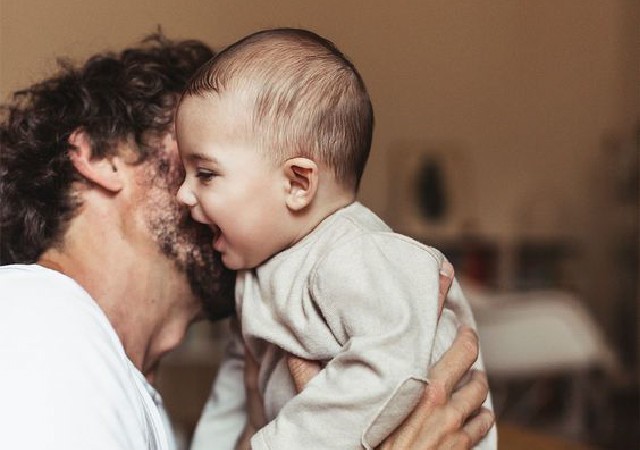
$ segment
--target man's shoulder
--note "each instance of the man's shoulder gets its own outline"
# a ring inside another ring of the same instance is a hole
[[[25,320],[29,323],[39,322],[42,327],[63,319],[67,321],[67,328],[77,322],[81,325],[84,321],[97,322],[107,326],[109,322],[102,311],[88,293],[72,279],[58,272],[35,265],[15,265],[0,267],[0,290],[2,296],[0,320],[7,322],[9,316],[13,316],[14,320]]]
[[[102,311],[81,286],[62,274],[37,266],[9,266],[0,268],[0,358],[9,370],[0,370],[0,420],[14,425],[15,431],[9,434],[10,442],[33,424],[33,420],[43,423],[43,436],[33,436],[33,441],[47,443],[41,448],[62,448],[55,445],[70,444],[65,448],[82,448],[72,445],[91,438],[101,440],[110,448],[130,448],[141,443],[144,436],[144,416],[140,393],[135,384],[133,366],[126,356],[120,340]],[[56,435],[46,436],[46,430],[50,431]]]
[[[0,268],[0,290],[2,298],[0,305],[0,351],[6,354],[15,354],[15,350],[19,348],[24,358],[54,360],[64,365],[78,366],[88,361],[90,357],[98,352],[102,354],[103,362],[124,366],[124,351],[117,335],[103,312],[87,292],[71,278],[49,269],[33,265],[4,266]],[[113,356],[105,359],[106,354]]]
[[[0,267],[0,286],[2,290],[4,298],[12,299],[17,298],[25,298],[29,299],[31,295],[41,294],[54,297],[63,293],[75,296],[88,296],[88,294],[71,278],[57,271],[34,264],[26,265],[16,264]]]

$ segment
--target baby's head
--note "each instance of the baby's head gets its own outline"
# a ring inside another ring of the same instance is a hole
[[[185,96],[232,96],[246,111],[246,134],[264,155],[279,165],[291,157],[306,157],[332,170],[338,182],[356,191],[370,152],[373,124],[373,114],[370,99],[361,77],[351,62],[329,41],[309,31],[293,29],[277,29],[258,32],[248,36],[224,50],[202,67],[188,86]]]
[[[225,255],[225,237],[234,232],[230,229],[251,225],[254,231],[240,239],[259,255],[255,258],[245,258],[234,263],[228,256],[225,263],[232,268],[251,267],[293,243],[308,231],[308,225],[355,197],[371,146],[373,115],[370,99],[361,77],[353,65],[332,43],[309,31],[292,29],[275,29],[252,34],[225,49],[201,68],[189,84],[179,107],[176,121],[178,142],[187,173],[179,198],[191,207],[196,219],[219,227],[222,235],[215,247]],[[226,194],[223,189],[232,173],[238,185],[234,192],[245,191],[253,194],[216,206]],[[200,164],[207,159],[213,159],[217,166],[214,172]],[[234,224],[225,225],[224,216],[235,216]],[[223,159],[230,157],[223,172]]]

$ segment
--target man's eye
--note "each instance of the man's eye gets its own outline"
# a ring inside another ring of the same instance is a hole
[[[196,178],[198,178],[200,181],[205,183],[211,181],[217,174],[214,172],[210,170],[201,169],[197,169],[195,174]]]

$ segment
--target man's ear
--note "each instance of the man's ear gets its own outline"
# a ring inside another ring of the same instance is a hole
[[[69,138],[69,143],[74,147],[69,150],[69,157],[77,171],[88,180],[112,193],[118,193],[123,187],[122,172],[121,174],[118,167],[122,159],[115,157],[108,157],[97,159],[92,159],[92,145],[88,136],[83,130],[75,130]]]
[[[284,171],[287,181],[286,204],[289,209],[293,211],[299,211],[307,207],[313,200],[317,192],[318,186],[319,172],[317,164],[308,158],[296,157],[287,160],[284,164]]]

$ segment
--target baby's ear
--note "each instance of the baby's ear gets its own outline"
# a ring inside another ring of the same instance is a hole
[[[289,209],[293,211],[300,211],[307,207],[313,200],[317,192],[318,186],[319,172],[317,164],[310,159],[301,157],[295,157],[287,160],[284,164],[284,171],[287,181],[286,204]]]
[[[77,171],[87,180],[113,193],[119,192],[123,187],[122,175],[119,170],[118,165],[122,163],[121,158],[117,157],[93,158],[93,153],[92,144],[88,135],[83,130],[79,129],[70,134],[69,141],[72,147],[69,151],[69,157]]]

